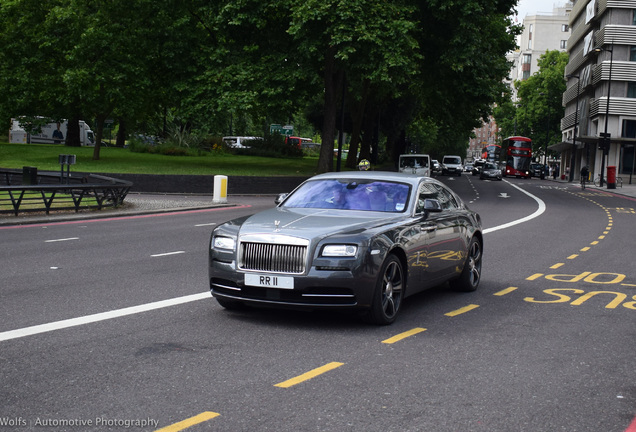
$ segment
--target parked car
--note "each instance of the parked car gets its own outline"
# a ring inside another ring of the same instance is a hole
[[[487,179],[491,179],[502,180],[502,172],[498,165],[494,163],[490,162],[486,162],[481,170],[480,175],[480,180]]]
[[[461,157],[457,156],[451,156],[447,155],[443,157],[441,167],[442,165],[442,175],[449,175],[456,174],[457,176],[461,176],[462,168],[462,162]]]
[[[308,179],[292,192],[278,197],[276,207],[259,213],[230,221],[215,228],[211,235],[209,255],[209,280],[211,292],[221,306],[231,309],[252,305],[314,309],[329,308],[358,310],[370,322],[383,325],[393,323],[406,297],[448,281],[456,290],[469,291],[477,290],[481,277],[483,236],[480,216],[474,212],[448,187],[432,178],[413,174],[367,171],[322,174]]]
[[[481,170],[486,162],[486,160],[480,159],[475,161],[473,166],[472,175],[475,176],[480,174]]]

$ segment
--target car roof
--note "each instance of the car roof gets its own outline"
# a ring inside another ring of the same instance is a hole
[[[429,177],[415,174],[386,171],[346,171],[344,172],[331,172],[317,175],[307,180],[332,179],[350,179],[381,180],[408,183],[416,186],[421,180],[437,183],[437,181]]]

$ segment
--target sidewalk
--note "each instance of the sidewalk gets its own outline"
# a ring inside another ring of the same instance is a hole
[[[600,191],[614,194],[632,198],[636,198],[636,175],[632,179],[632,184],[629,184],[629,176],[621,176],[623,183],[621,187],[617,184],[615,189],[608,189],[606,184],[602,187],[598,187],[591,183],[586,183],[586,191],[589,190]],[[574,188],[581,188],[580,182],[577,180],[570,182],[566,180],[547,178],[544,181],[554,182],[572,186]]]

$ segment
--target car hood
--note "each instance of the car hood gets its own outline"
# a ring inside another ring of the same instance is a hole
[[[278,234],[299,237],[309,239],[316,237],[323,237],[335,234],[359,233],[369,229],[389,224],[394,221],[404,218],[403,214],[396,215],[382,212],[324,209],[302,209],[277,207],[251,216],[244,220],[240,229],[239,235],[256,234]]]

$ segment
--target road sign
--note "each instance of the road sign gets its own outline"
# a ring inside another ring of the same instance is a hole
[[[271,124],[270,127],[270,132],[271,134],[278,133],[282,135],[288,136],[292,136],[294,131],[294,129],[293,125],[289,125]]]

